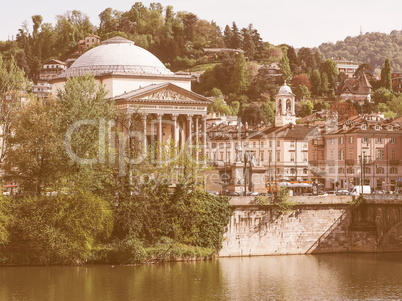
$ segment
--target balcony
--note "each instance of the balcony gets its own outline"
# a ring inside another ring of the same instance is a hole
[[[392,165],[399,165],[399,160],[389,160],[389,164]]]

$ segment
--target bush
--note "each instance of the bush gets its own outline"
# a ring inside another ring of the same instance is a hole
[[[281,187],[278,193],[277,198],[276,204],[277,206],[277,210],[281,213],[285,213],[291,211],[295,205],[295,203],[289,200],[289,193],[287,188],[285,187]]]
[[[81,264],[87,261],[97,239],[109,236],[113,225],[113,215],[108,202],[97,196],[84,192],[69,195],[32,197],[21,198],[13,201],[13,214],[14,218],[10,226],[10,243],[1,250],[8,255],[9,263],[50,264]]]

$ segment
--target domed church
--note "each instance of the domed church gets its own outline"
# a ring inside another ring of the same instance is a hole
[[[191,75],[177,75],[166,68],[158,58],[148,51],[136,45],[131,41],[121,37],[115,37],[102,42],[100,46],[93,48],[82,55],[66,70],[57,77],[51,81],[53,94],[56,94],[58,89],[63,89],[67,78],[87,74],[93,74],[97,83],[104,86],[108,92],[106,97],[114,99],[117,112],[127,114],[141,114],[142,120],[143,132],[146,138],[144,145],[153,141],[162,143],[173,139],[177,146],[199,142],[205,145],[207,107],[212,101],[205,97],[191,91]]]

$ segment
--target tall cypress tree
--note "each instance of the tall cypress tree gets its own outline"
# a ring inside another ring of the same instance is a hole
[[[390,91],[392,91],[392,79],[391,72],[390,59],[388,58],[387,57],[384,64],[384,68],[382,68],[381,73],[381,84],[382,86]]]

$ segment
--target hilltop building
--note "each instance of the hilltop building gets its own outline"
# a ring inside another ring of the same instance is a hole
[[[342,85],[338,86],[337,91],[340,100],[362,101],[367,101],[371,102],[371,89],[372,87],[367,78],[365,72],[360,72],[356,78],[347,78]]]

